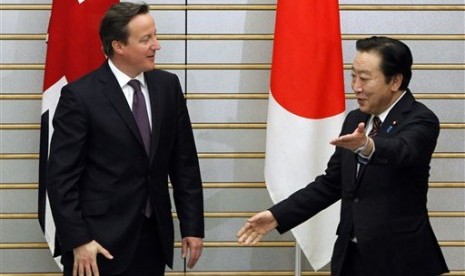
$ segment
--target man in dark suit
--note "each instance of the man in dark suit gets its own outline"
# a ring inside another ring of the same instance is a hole
[[[359,107],[348,114],[342,127],[341,136],[329,142],[337,147],[330,159],[325,173],[303,188],[269,209],[253,216],[238,233],[239,243],[253,244],[259,241],[263,235],[276,228],[280,233],[287,231],[308,219],[340,199],[341,203],[340,219],[331,264],[332,275],[425,276],[438,275],[448,271],[445,261],[429,222],[427,207],[427,194],[430,163],[439,133],[439,121],[435,114],[422,104],[416,101],[408,88],[411,75],[412,56],[408,46],[397,40],[385,37],[372,37],[356,41],[357,50],[352,69],[352,85]]]
[[[122,275],[127,276],[164,275],[165,265],[173,266],[174,230],[168,182],[170,178],[182,237],[182,257],[189,255],[188,267],[193,267],[201,255],[204,233],[203,196],[198,159],[188,112],[178,78],[170,73],[154,69],[156,51],[160,49],[156,34],[156,27],[147,4],[119,3],[111,7],[104,16],[100,28],[100,36],[108,59],[101,67],[63,88],[53,121],[54,129],[49,159],[47,188],[61,249],[65,275]]]

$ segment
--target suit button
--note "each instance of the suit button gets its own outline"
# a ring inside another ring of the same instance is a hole
[[[361,200],[357,197],[355,197],[354,199],[353,197],[353,202],[356,203],[357,203]]]

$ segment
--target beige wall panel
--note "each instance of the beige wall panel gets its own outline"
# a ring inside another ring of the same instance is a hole
[[[267,93],[269,89],[269,78],[270,74],[268,70],[192,70],[187,73],[188,92],[193,93]],[[210,81],[212,80],[220,80],[218,81]]]
[[[0,136],[2,140],[0,144],[0,152],[5,153],[39,153],[39,142],[40,136],[39,130],[0,130]]]
[[[37,213],[37,190],[0,190],[0,195],[1,201],[0,205],[1,207],[2,213]]]
[[[210,127],[193,129],[201,157],[200,162],[203,182],[263,182],[264,152],[265,148],[267,99],[197,99],[204,93],[268,93],[270,78],[268,67],[271,60],[272,40],[252,40],[206,39],[208,35],[221,34],[272,35],[274,29],[275,11],[271,9],[277,0],[187,0],[188,5],[204,4],[207,10],[195,10],[195,6],[189,6],[187,33],[199,35],[201,39],[187,40],[187,58],[184,40],[175,38],[161,41],[162,50],[157,53],[157,64],[178,75],[185,92],[194,95],[187,101],[194,127],[202,123],[216,123]],[[430,188],[428,196],[428,207],[431,212],[458,212],[456,217],[435,216],[431,220],[436,234],[441,241],[465,241],[465,235],[465,203],[465,187],[459,186],[465,182],[465,143],[465,98],[456,95],[465,93],[465,42],[463,36],[464,10],[409,10],[404,5],[465,5],[464,0],[380,0],[375,3],[371,0],[341,0],[341,26],[344,36],[378,34],[416,35],[418,39],[404,40],[412,48],[415,64],[429,64],[427,69],[414,71],[411,88],[414,93],[445,94],[434,99],[420,99],[438,115],[442,123],[456,123],[441,130],[436,152],[455,153],[457,158],[434,158],[431,165],[431,182],[442,182],[454,181],[458,187]],[[247,217],[237,213],[258,211],[269,207],[271,201],[265,188],[237,188],[205,188],[205,204],[207,214],[223,212],[227,215],[206,218],[206,242],[229,242],[222,246],[206,248],[196,271],[250,271],[263,270],[290,271],[294,269],[294,247],[235,247],[234,236]],[[0,186],[0,216],[0,243],[44,243],[42,235],[36,219],[6,219],[11,214],[35,214],[37,210],[37,190],[33,188],[23,189],[5,188],[17,183],[38,183],[38,160],[30,156],[11,158],[11,154],[38,154],[39,129],[24,130],[19,127],[11,129],[0,129]],[[0,39],[0,64],[12,64],[18,68],[0,70],[1,94],[38,94],[42,93],[43,69],[46,48],[43,39],[18,40]],[[47,249],[27,249],[0,249],[0,273],[57,272],[57,268]],[[51,10],[19,9],[0,9],[1,34],[32,34],[45,35]],[[0,126],[7,124],[36,124],[40,122],[41,99],[13,100],[0,99]],[[147,1],[156,7],[167,4],[172,10],[152,10],[160,35],[175,35],[181,38],[185,32],[186,11],[181,9],[186,0]],[[465,270],[465,246],[442,248],[451,270]],[[343,41],[344,62],[348,65],[353,60],[355,39],[349,38]],[[233,5],[265,5],[263,10],[217,10],[214,5]],[[401,5],[404,10],[360,10],[360,6],[348,8],[348,5]],[[22,4],[27,5],[50,4],[52,0],[8,0],[4,5]],[[274,231],[264,240],[281,242],[294,241],[290,232],[282,236]],[[237,65],[252,64],[263,65],[263,69],[226,69],[231,64]],[[175,256],[175,271],[183,270],[178,247]],[[350,70],[345,69],[345,90],[350,93]],[[347,103],[347,111],[357,107],[350,94]],[[183,69],[184,61],[190,68],[195,64],[202,64],[204,69]],[[430,39],[436,35],[454,35],[454,39]],[[29,64],[38,64],[36,69],[19,68]],[[304,257],[302,266],[304,270],[311,270]],[[258,127],[247,128],[249,123],[259,123]],[[435,70],[444,65],[455,68]],[[231,123],[239,124],[228,130]],[[240,155],[231,156],[223,153]],[[177,230],[176,239],[180,238]],[[446,98],[455,95],[454,99]]]
[[[426,105],[429,108],[437,115],[441,123],[464,122],[465,116],[465,99],[451,100],[438,100],[416,99]],[[354,100],[348,100],[347,103],[347,110],[351,110],[356,108],[358,106]],[[414,91],[411,92],[415,93]]]
[[[8,101],[0,101],[1,106],[0,113],[1,123],[36,123],[40,122],[41,108],[41,102],[36,100],[12,100]]]
[[[219,10],[217,11],[189,11],[188,16],[188,32],[192,34],[226,34],[230,33],[235,34],[252,34],[273,33],[274,29],[275,11],[245,11],[241,10],[235,11],[229,11]]]
[[[463,70],[413,70],[413,74],[411,82],[409,86],[413,93],[464,93],[465,89],[465,71]],[[344,74],[345,78],[345,90],[348,92],[352,92],[350,84],[351,79],[350,74],[351,74],[350,70],[345,70]]]
[[[205,182],[264,182],[263,171],[264,164],[263,159],[201,159],[200,164],[202,176],[202,180]]]
[[[60,272],[54,260],[50,256],[50,249],[0,249],[0,260],[1,268],[0,272],[5,273],[9,272],[13,273],[42,272]]]
[[[45,241],[38,222],[37,219],[3,219],[1,224],[2,228],[2,234],[0,240],[0,242],[5,243],[20,243],[41,242]]]
[[[265,129],[213,129],[203,129],[199,130],[194,130],[194,133],[198,152],[265,152],[265,147],[264,141],[266,134]]]
[[[188,100],[188,106],[190,113],[192,122],[216,122],[220,123],[233,122],[240,122],[244,123],[249,122],[266,122],[267,101],[263,100],[210,100],[206,101],[200,100]]]
[[[0,76],[1,85],[2,85],[1,93],[16,93],[20,94],[25,93],[42,93],[42,85],[44,77],[44,72],[41,70],[2,70]],[[3,100],[0,104],[4,105],[7,103]]]
[[[38,160],[23,160],[19,159],[13,160],[4,160],[0,159],[0,183],[37,183],[38,179],[38,164]],[[3,212],[3,209],[0,211]]]
[[[341,13],[341,33],[376,34],[403,34],[407,33],[418,34],[458,34],[462,33],[465,20],[462,11],[351,11],[343,10]]]
[[[441,182],[442,181],[455,181],[463,183],[465,178],[465,158],[434,158],[431,163],[430,177],[429,180]],[[445,209],[454,204],[454,203],[447,200],[442,202],[440,209]],[[457,203],[464,205],[465,200]],[[464,191],[463,188],[460,192]]]
[[[201,41],[193,41],[188,43],[188,63],[235,63],[233,64],[241,63],[262,63],[267,64],[271,62],[272,44],[271,40],[234,41],[226,40],[211,41],[207,40]]]

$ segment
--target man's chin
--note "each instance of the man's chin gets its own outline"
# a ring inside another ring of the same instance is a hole
[[[155,63],[147,63],[146,67],[145,65],[145,70],[143,71],[149,71],[155,69]]]
[[[365,106],[363,106],[359,105],[359,110],[364,113],[369,113],[368,107],[367,109]]]

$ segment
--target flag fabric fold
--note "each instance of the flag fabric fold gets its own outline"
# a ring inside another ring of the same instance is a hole
[[[271,74],[271,80],[267,124],[265,171],[265,180],[271,199],[276,203],[286,198],[292,193],[313,181],[316,176],[322,174],[334,149],[329,143],[331,139],[337,137],[343,121],[345,108],[342,50],[339,13],[339,5],[337,0],[278,0],[277,5]],[[291,231],[313,268],[318,270],[329,263],[334,242],[336,238],[335,232],[339,219],[339,201]]]
[[[61,88],[69,82],[73,81],[99,66],[105,59],[98,33],[101,18],[107,9],[114,3],[120,2],[116,0],[101,0],[97,1],[83,0],[64,1],[60,0],[53,0],[47,36],[47,49],[43,90],[40,144],[38,209],[40,227],[44,232],[45,238],[54,256],[60,255],[59,247],[56,242],[55,227],[46,192],[46,169],[49,150],[49,145],[53,131],[52,120],[57,103],[60,96]]]

